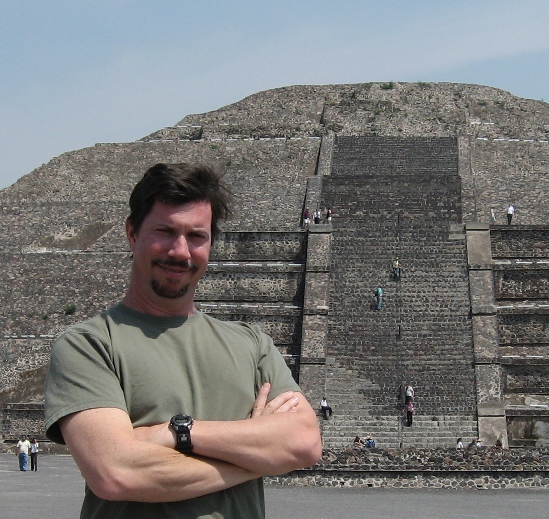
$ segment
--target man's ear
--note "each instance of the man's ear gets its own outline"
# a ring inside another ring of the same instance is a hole
[[[126,220],[125,225],[126,233],[129,244],[132,251],[136,240],[136,234],[135,229],[128,216]]]

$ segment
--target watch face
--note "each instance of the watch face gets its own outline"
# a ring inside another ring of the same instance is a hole
[[[189,416],[180,414],[175,416],[171,419],[171,424],[176,427],[180,426],[184,426],[191,427],[193,423],[193,419]]]

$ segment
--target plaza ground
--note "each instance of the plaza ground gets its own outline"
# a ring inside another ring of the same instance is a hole
[[[409,519],[513,519],[519,517],[541,518],[548,517],[547,507],[549,489],[481,490],[477,489],[467,490],[365,488],[361,489],[321,487],[290,487],[268,486],[266,490],[266,519],[378,519],[390,517],[405,517]],[[0,454],[0,519],[24,519],[37,516],[41,519],[78,519],[84,488],[84,482],[78,469],[70,456],[56,455],[40,455],[38,472],[19,472],[16,455]]]

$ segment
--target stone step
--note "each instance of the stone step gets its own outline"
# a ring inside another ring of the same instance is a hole
[[[324,428],[339,429],[346,427],[374,428],[388,430],[399,430],[402,424],[402,416],[394,417],[390,419],[365,420],[355,419],[351,420],[346,417],[339,417],[333,415],[327,420],[322,420],[322,424]],[[460,427],[475,426],[477,421],[473,418],[467,419],[460,419],[441,421],[443,420],[435,421],[415,416],[414,423],[423,430],[432,431],[453,430]]]
[[[325,446],[342,447],[351,444],[356,436],[364,437],[369,434],[376,440],[376,444],[381,447],[399,447],[406,445],[437,447],[450,447],[454,445],[458,437],[463,438],[465,442],[478,436],[478,432],[475,421],[458,423],[441,428],[433,428],[430,423],[427,427],[425,421],[414,419],[413,427],[405,427],[402,422],[387,424],[371,424],[359,426],[350,424],[335,426],[327,426],[326,421],[322,421],[322,435]]]
[[[473,394],[456,402],[455,395],[474,385],[468,273],[464,240],[449,240],[449,235],[463,234],[463,226],[456,231],[450,224],[460,222],[459,203],[460,191],[455,140],[448,140],[438,152],[428,148],[392,149],[392,142],[358,138],[337,138],[332,160],[332,176],[324,179],[322,196],[339,209],[332,237],[329,346],[327,356],[337,359],[337,365],[328,366],[326,385],[329,390],[328,399],[335,413],[322,427],[325,443],[349,444],[356,435],[373,434],[378,441],[396,446],[404,442],[450,446],[460,436],[473,435],[476,430],[476,403]],[[401,415],[397,412],[399,387],[406,380],[422,388],[422,397],[416,401],[417,411],[412,429],[403,428]],[[393,283],[391,264],[397,253],[403,264],[401,283]],[[381,313],[373,310],[374,290],[378,285],[384,287],[384,305]],[[427,172],[435,162],[440,167],[435,175]]]

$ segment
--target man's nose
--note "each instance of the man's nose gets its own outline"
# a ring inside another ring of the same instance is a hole
[[[185,236],[182,235],[177,237],[172,241],[169,253],[172,257],[182,258],[186,260],[190,258],[190,253],[189,249],[188,242]]]

